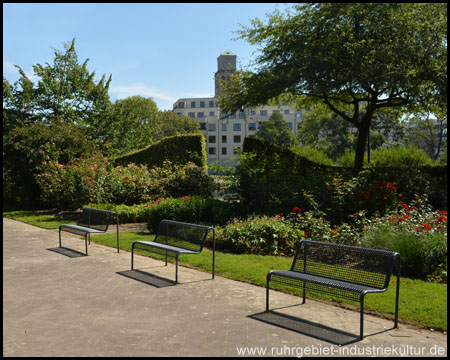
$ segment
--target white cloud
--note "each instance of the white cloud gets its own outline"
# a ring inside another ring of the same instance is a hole
[[[13,65],[15,65],[13,62],[3,59],[3,74],[6,75],[10,75],[15,78],[20,78],[20,74],[18,69]],[[29,72],[28,72],[23,69],[26,75],[30,81],[36,80],[38,78],[34,75],[33,71]]]
[[[133,96],[139,96],[150,97],[159,99],[169,101],[173,103],[178,99],[158,89],[152,88],[144,84],[130,84],[132,85],[114,86],[110,86],[109,90],[117,99]]]

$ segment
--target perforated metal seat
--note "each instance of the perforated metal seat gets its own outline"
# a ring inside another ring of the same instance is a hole
[[[165,264],[167,267],[167,260],[168,256],[176,258],[176,262],[175,285],[178,281],[178,257],[182,254],[198,254],[202,251],[207,239],[209,231],[212,230],[213,236],[212,277],[214,280],[215,258],[215,233],[213,227],[188,223],[169,220],[162,220],[158,227],[154,241],[136,241],[132,243],[131,264],[131,270],[133,270],[134,249],[137,248],[160,254],[165,256]]]
[[[306,240],[301,240],[298,245],[296,253],[290,270],[272,270],[267,274],[266,293],[266,311],[269,311],[269,282],[273,282],[302,289],[303,303],[305,303],[306,291],[310,291],[328,294],[334,296],[360,302],[360,339],[363,339],[363,329],[364,299],[366,294],[383,292],[387,290],[394,267],[395,262],[398,258],[394,327],[398,326],[398,305],[400,270],[400,255],[394,252],[376,249],[372,249],[336,244]]]
[[[88,240],[90,242],[90,233],[105,233],[108,229],[113,215],[116,215],[117,225],[117,252],[119,252],[119,221],[117,213],[113,211],[89,208],[83,208],[76,225],[68,224],[63,224],[59,226],[59,247],[62,247],[61,242],[61,231],[65,231],[79,235],[84,236],[85,242],[86,255],[88,255]]]

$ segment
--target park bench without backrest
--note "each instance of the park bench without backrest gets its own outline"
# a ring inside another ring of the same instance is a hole
[[[212,270],[212,277],[214,280],[215,256],[215,233],[213,227],[188,223],[169,220],[162,220],[159,225],[153,241],[136,241],[132,243],[131,264],[131,270],[133,270],[133,260],[135,247],[159,254],[165,255],[165,264],[167,267],[167,256],[175,257],[176,262],[175,285],[178,281],[178,257],[182,254],[198,254],[203,250],[209,231],[212,230],[213,241]]]
[[[119,223],[118,214],[113,211],[90,208],[83,208],[76,225],[68,224],[62,224],[59,228],[59,247],[61,247],[61,231],[65,231],[84,236],[85,242],[86,255],[88,255],[88,239],[90,245],[90,233],[105,233],[108,229],[113,215],[116,215],[117,225],[117,252],[119,252]]]
[[[398,253],[388,251],[306,240],[301,240],[298,245],[291,269],[287,271],[277,270],[270,271],[266,278],[266,311],[269,311],[269,282],[273,282],[302,289],[303,303],[305,303],[306,291],[318,292],[346,299],[360,302],[360,339],[363,339],[364,298],[366,294],[383,292],[387,290],[394,266],[395,259],[398,258],[396,275],[397,275],[395,310],[394,329],[398,323],[398,310],[400,270],[400,257]]]

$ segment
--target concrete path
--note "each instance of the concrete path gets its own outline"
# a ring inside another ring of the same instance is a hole
[[[223,278],[218,276],[212,281],[210,273],[179,267],[179,285],[173,286],[174,265],[164,266],[163,262],[136,255],[134,272],[130,270],[130,253],[91,243],[88,257],[84,256],[84,241],[69,233],[63,233],[63,249],[58,249],[58,233],[4,218],[3,223],[3,356],[241,356],[245,355],[274,356],[358,356],[447,355],[447,339],[445,334],[417,329],[403,324],[392,330],[393,322],[366,314],[364,324],[367,337],[362,341],[356,341],[359,333],[359,313],[307,299],[306,305],[298,305],[302,301],[297,297],[271,290],[271,312],[265,313],[265,288]]]

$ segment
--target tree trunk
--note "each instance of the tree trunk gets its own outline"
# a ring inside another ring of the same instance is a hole
[[[355,161],[354,166],[355,170],[360,171],[362,170],[364,163],[364,158],[367,142],[370,127],[371,117],[364,116],[360,124],[357,129],[358,129],[358,139],[355,151]]]

